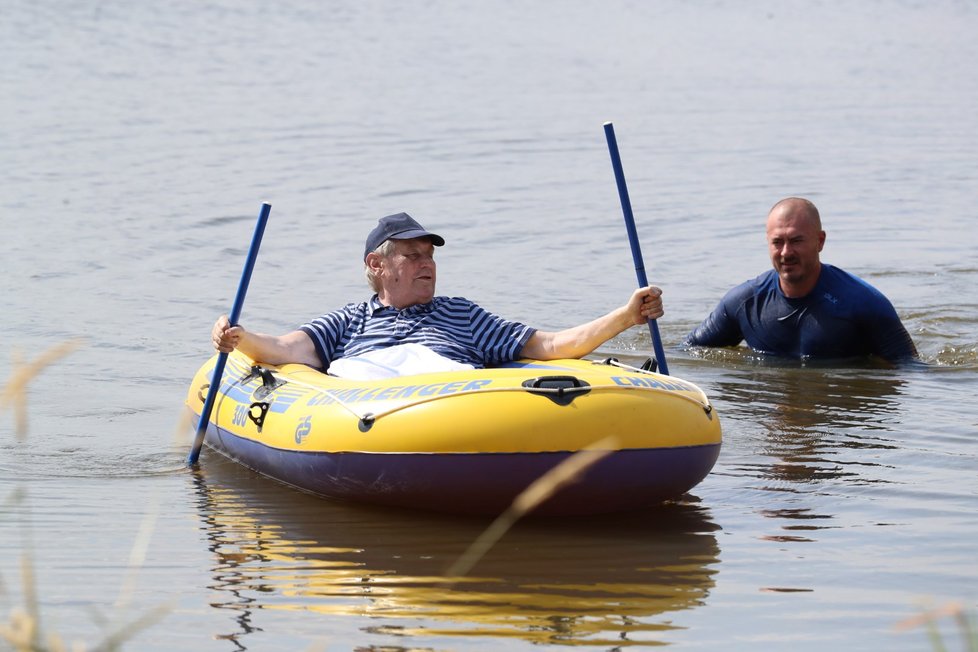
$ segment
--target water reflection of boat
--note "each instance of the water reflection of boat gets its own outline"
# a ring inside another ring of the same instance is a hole
[[[713,467],[721,446],[720,422],[704,392],[687,381],[622,365],[616,361],[554,360],[545,363],[525,360],[494,368],[446,372],[364,381],[331,377],[302,365],[260,366],[235,351],[229,358],[206,433],[206,445],[251,469],[303,490],[328,497],[460,513],[499,514],[533,481],[576,452],[596,445],[609,454],[538,508],[544,513],[591,514],[643,508],[681,495],[699,483]],[[217,357],[202,365],[188,391],[187,406],[199,417]]]
[[[213,607],[235,611],[235,632],[225,635],[245,649],[241,637],[261,626],[260,619],[285,618],[292,631],[301,632],[307,622],[310,638],[350,635],[350,618],[369,618],[356,624],[363,633],[434,637],[518,638],[533,643],[624,645],[661,639],[672,626],[668,614],[701,606],[713,586],[719,549],[707,511],[694,503],[671,504],[643,513],[562,520],[546,519],[518,524],[461,580],[449,580],[441,575],[486,526],[489,521],[324,501],[280,486],[209,453],[196,477],[203,527],[215,558],[212,588],[229,595],[226,601],[213,601]],[[342,618],[333,636],[320,618],[311,623],[303,614],[311,612]]]

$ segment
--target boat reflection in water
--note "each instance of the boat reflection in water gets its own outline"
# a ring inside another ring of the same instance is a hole
[[[227,600],[211,603],[216,608],[235,610],[236,631],[221,635],[247,650],[247,635],[262,628],[256,620],[276,617],[265,610],[312,612],[342,617],[332,625],[294,613],[288,629],[298,632],[309,627],[309,638],[349,636],[352,632],[431,638],[450,636],[515,639],[536,643],[621,645],[630,642],[656,642],[674,627],[670,613],[700,606],[714,586],[719,550],[709,513],[690,496],[684,501],[633,514],[570,519],[530,519],[517,524],[461,579],[442,576],[488,525],[488,520],[337,503],[293,491],[209,452],[194,476],[204,530],[215,559],[212,589],[227,594]]]

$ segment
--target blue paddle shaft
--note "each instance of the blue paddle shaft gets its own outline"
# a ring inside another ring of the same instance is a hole
[[[648,283],[641,250],[624,175],[621,160],[612,122],[606,122],[604,127],[617,185],[638,283],[640,287],[647,287]],[[668,368],[656,320],[649,318],[648,323],[659,371],[665,375],[669,375]]]
[[[269,203],[263,203],[260,211],[247,257],[229,317],[230,325],[237,325],[247,291],[271,207]],[[221,352],[218,356],[209,387],[207,396],[202,409],[191,451],[187,459],[188,466],[194,466],[198,460],[215,400],[220,386],[227,360],[229,354]]]

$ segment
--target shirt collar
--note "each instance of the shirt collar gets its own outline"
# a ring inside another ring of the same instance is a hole
[[[390,306],[386,306],[380,302],[378,295],[376,293],[368,300],[368,305],[371,315],[375,315],[380,312],[386,310],[390,310],[396,312],[402,312],[408,315],[429,313],[433,310],[435,298],[430,302],[422,304],[416,304],[403,309],[399,310]]]
[[[383,310],[389,308],[389,306],[386,306],[381,303],[377,294],[376,293],[368,300],[367,304],[371,315],[374,315]]]

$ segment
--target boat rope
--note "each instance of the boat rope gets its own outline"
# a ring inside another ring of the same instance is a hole
[[[710,416],[713,410],[712,404],[667,389],[638,385],[622,385],[614,383],[599,385],[589,385],[577,388],[518,387],[514,386],[494,388],[477,388],[444,395],[436,395],[420,398],[376,412],[362,412],[353,407],[352,401],[345,401],[337,396],[334,390],[326,389],[316,385],[289,377],[287,383],[314,390],[327,396],[337,404],[359,420],[362,429],[367,429],[378,419],[409,408],[443,399],[480,394],[508,392],[521,392],[540,394],[566,395],[576,393],[583,394],[595,391],[622,390],[667,393],[671,396],[693,403]],[[620,363],[612,365],[622,368],[633,369]],[[612,364],[607,361],[594,364]]]
[[[359,416],[362,424],[369,424],[380,418],[408,408],[437,400],[466,395],[502,392],[523,392],[537,394],[547,394],[560,395],[575,392],[573,388],[566,389],[558,388],[539,388],[506,387],[502,388],[480,388],[448,395],[427,397],[377,412],[369,412]],[[593,385],[575,390],[579,393],[601,390],[615,390],[644,391],[666,393],[694,404],[701,408],[709,415],[712,411],[712,405],[682,394],[677,394],[669,390],[649,387],[612,384],[605,385]],[[350,411],[356,415],[356,411],[344,405]]]
[[[601,364],[623,369],[637,373],[651,375],[655,375],[656,373],[655,369],[650,366],[655,362],[653,358],[648,359],[642,367],[637,367],[620,362],[617,358],[611,357],[603,360],[594,362],[594,364]]]

